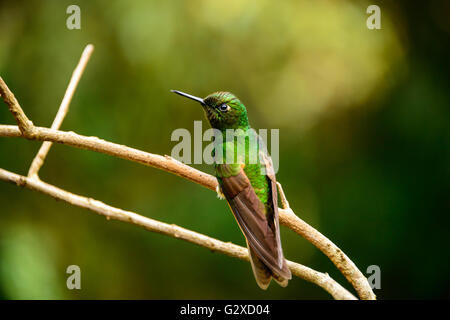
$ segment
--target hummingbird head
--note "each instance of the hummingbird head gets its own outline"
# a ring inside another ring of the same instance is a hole
[[[198,102],[201,104],[210,123],[211,127],[221,130],[232,129],[247,129],[249,126],[246,108],[236,96],[229,92],[216,92],[209,95],[204,99],[175,90],[170,90],[173,92]]]

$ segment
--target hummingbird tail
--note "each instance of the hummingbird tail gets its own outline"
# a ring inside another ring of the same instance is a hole
[[[260,259],[259,259],[254,251],[247,241],[247,245],[249,252],[251,265],[256,281],[258,285],[261,289],[266,290],[268,287],[271,281],[272,277],[272,275],[270,271]]]
[[[264,263],[257,255],[252,247],[247,242],[247,246],[249,251],[252,268],[256,281],[258,285],[261,289],[266,290],[271,282],[272,277],[280,286],[285,287],[287,286],[290,279],[291,279],[291,275],[285,259],[283,265],[283,273],[286,269],[288,276],[279,274],[269,269]]]
[[[285,287],[287,286],[289,281],[292,277],[291,273],[288,266],[286,261],[284,258],[283,265],[281,271],[281,273],[273,272],[272,271],[272,275],[274,279],[280,286]]]
[[[275,274],[272,275],[274,279],[280,286],[285,287],[288,285],[289,279],[285,278]]]

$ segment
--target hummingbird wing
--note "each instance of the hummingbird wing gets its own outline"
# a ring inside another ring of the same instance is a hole
[[[266,168],[266,179],[268,179],[269,193],[268,206],[265,206],[257,196],[244,169],[246,165],[240,164],[221,164],[217,166],[217,170],[222,190],[233,213],[247,241],[253,270],[257,281],[261,288],[266,289],[272,276],[282,285],[287,285],[287,280],[291,278],[291,274],[286,264],[282,250],[279,232],[278,212],[276,182],[271,164],[270,157],[262,157]]]
[[[291,279],[291,273],[284,258],[281,242],[280,235],[279,219],[278,206],[278,197],[276,177],[274,172],[272,160],[270,156],[264,143],[258,134],[259,157],[260,161],[263,166],[266,177],[268,181],[269,187],[269,197],[268,201],[270,209],[266,214],[267,219],[269,222],[270,227],[275,235],[276,239],[278,254],[283,263],[281,276],[280,278],[274,277],[275,279],[280,285],[285,286],[287,285],[287,280]]]

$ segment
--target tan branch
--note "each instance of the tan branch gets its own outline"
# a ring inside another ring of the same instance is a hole
[[[210,175],[186,165],[168,156],[163,156],[149,153],[122,145],[113,143],[94,137],[89,137],[80,135],[73,132],[67,132],[41,127],[34,127],[35,136],[26,138],[41,141],[51,141],[79,148],[107,154],[113,156],[161,169],[168,172],[172,173],[204,186],[214,191],[217,184],[216,178]],[[0,125],[0,136],[17,137],[23,137],[17,126]]]
[[[327,256],[335,265],[352,285],[355,289],[362,300],[374,300],[376,297],[371,288],[366,278],[356,266],[341,249],[340,249],[330,240],[321,233],[301,219],[296,215],[290,207],[280,183],[277,183],[283,209],[279,209],[280,218],[280,222],[304,238],[315,246]]]
[[[24,176],[0,169],[0,179],[51,196],[56,199],[64,201],[76,206],[90,210],[104,216],[108,219],[112,219],[130,223],[144,228],[150,231],[159,233],[190,242],[217,252],[246,261],[249,261],[248,253],[247,249],[229,242],[223,242],[218,240],[175,225],[165,223],[139,215],[133,212],[127,211],[107,205],[100,201],[74,194],[39,180]],[[293,274],[298,277],[322,287],[336,299],[343,300],[355,300],[356,298],[334,280],[327,274],[319,272],[295,262],[288,261],[288,265]]]
[[[17,123],[20,130],[24,136],[32,136],[34,127],[33,123],[29,120],[23,111],[13,93],[9,89],[4,80],[0,76],[0,95],[8,106],[9,110],[13,115]]]
[[[55,118],[52,124],[51,128],[56,130],[59,129],[68,111],[70,103],[80,79],[92,53],[94,48],[93,45],[90,44],[85,47],[78,64],[74,71],[72,75],[68,86]],[[28,176],[31,177],[38,178],[38,172],[42,165],[53,143],[49,141],[44,141],[41,147],[33,160],[31,164],[28,172]]]

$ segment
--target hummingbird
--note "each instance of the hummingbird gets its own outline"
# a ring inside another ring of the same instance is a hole
[[[265,290],[269,285],[272,278],[283,287],[287,286],[288,282],[291,278],[291,274],[284,257],[280,237],[278,209],[278,197],[275,173],[270,156],[259,145],[249,142],[252,137],[261,143],[261,139],[249,124],[246,107],[236,96],[229,92],[214,92],[203,99],[177,90],[171,90],[172,92],[200,103],[212,128],[216,129],[223,135],[215,150],[223,151],[223,160],[215,162],[215,174],[219,184],[217,191],[219,198],[225,198],[246,240],[254,276],[259,287]],[[244,139],[245,148],[237,148],[239,142],[231,141],[226,133],[229,129],[236,130]],[[259,161],[250,161],[250,152],[257,152]]]

